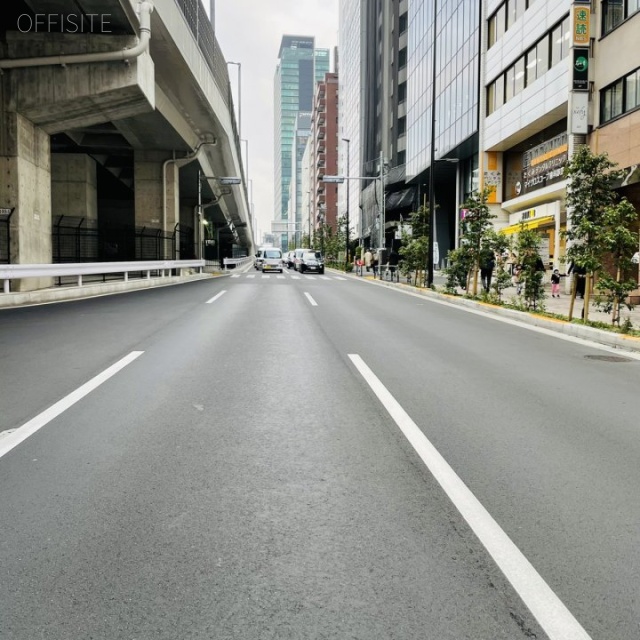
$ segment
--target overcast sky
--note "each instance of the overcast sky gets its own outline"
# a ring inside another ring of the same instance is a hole
[[[316,36],[316,48],[330,48],[333,70],[333,51],[338,39],[338,0],[217,0],[215,4],[215,20],[216,36],[227,61],[241,62],[242,83],[241,128],[242,138],[249,140],[249,178],[253,180],[253,199],[259,230],[257,244],[262,240],[262,231],[269,231],[274,211],[274,156],[273,152],[274,142],[273,83],[281,37],[285,34]],[[237,66],[229,65],[229,73],[236,103],[237,77]],[[208,12],[210,0],[202,0]],[[244,154],[245,143],[241,143]]]

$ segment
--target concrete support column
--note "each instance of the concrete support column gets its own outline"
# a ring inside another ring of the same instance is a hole
[[[96,164],[91,157],[85,154],[51,154],[51,163],[52,216],[54,220],[59,216],[72,216],[78,218],[84,218],[87,222],[87,226],[94,226],[98,218]]]
[[[16,208],[11,220],[11,244],[9,251],[11,262],[18,264],[51,263],[51,199],[50,136],[18,113],[10,110],[4,100],[0,100],[0,207]],[[21,283],[16,283],[15,290],[25,291],[50,286],[50,278],[37,279],[33,278]]]
[[[176,225],[180,221],[179,200],[179,171],[174,162],[164,163],[171,158],[166,152],[154,151],[136,150],[134,157],[135,208],[135,227],[145,227],[149,229],[162,229],[164,235],[172,235]],[[169,242],[165,242],[165,253],[170,250]],[[163,181],[163,169],[166,174]],[[167,191],[163,194],[164,185]]]

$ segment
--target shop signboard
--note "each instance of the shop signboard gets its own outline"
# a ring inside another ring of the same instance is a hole
[[[577,47],[585,47],[589,45],[590,35],[590,3],[576,3],[573,8],[573,45]]]
[[[522,179],[520,185],[520,193],[525,194],[562,180],[564,176],[564,168],[568,160],[568,140],[567,133],[563,133],[523,153],[523,162]]]
[[[574,47],[572,51],[573,53],[573,80],[572,89],[575,91],[588,91],[589,89],[588,73],[589,61],[589,49],[581,47]]]

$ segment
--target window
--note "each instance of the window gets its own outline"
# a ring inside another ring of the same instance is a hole
[[[559,63],[562,59],[562,27],[563,26],[559,25],[551,31],[551,66],[552,67]]]
[[[623,112],[623,81],[619,80],[602,92],[601,122],[606,122],[622,114]]]
[[[515,93],[515,66],[512,66],[506,71],[505,76],[505,101],[508,101],[514,97]]]
[[[603,12],[603,35],[614,29],[616,27],[624,20],[624,0],[603,0],[602,6]]]
[[[625,111],[629,111],[640,106],[640,70],[637,70],[625,78],[626,85],[625,90],[626,95],[625,104]]]
[[[516,95],[524,90],[525,84],[525,58],[521,57],[514,65],[514,95]]]
[[[550,37],[546,36],[536,44],[537,61],[537,77],[541,77],[549,68],[549,38]]]

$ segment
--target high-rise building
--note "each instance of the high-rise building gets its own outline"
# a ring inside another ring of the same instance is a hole
[[[298,112],[311,112],[315,82],[323,77],[329,70],[330,57],[328,49],[315,49],[315,38],[308,36],[285,35],[282,39],[278,57],[279,61],[276,70],[274,82],[274,162],[275,185],[274,221],[288,221],[289,188],[295,161],[295,129]]]
[[[356,235],[362,242],[376,247],[382,244],[390,248],[397,219],[414,208],[416,188],[405,183],[408,27],[408,3],[385,0],[343,0],[340,4],[340,138],[349,139],[349,166],[347,172],[346,153],[341,154],[341,173],[364,179],[340,186],[340,216],[346,211],[346,193],[348,190],[350,218],[357,220]],[[381,181],[375,178],[382,175],[387,196],[383,200]]]
[[[480,6],[486,4],[471,0],[416,0],[409,3],[408,24],[406,179],[419,185],[421,205],[429,202],[430,173],[433,169],[435,240],[434,263],[443,264],[447,251],[457,244],[459,206],[467,194],[478,188],[478,148],[480,41]]]

